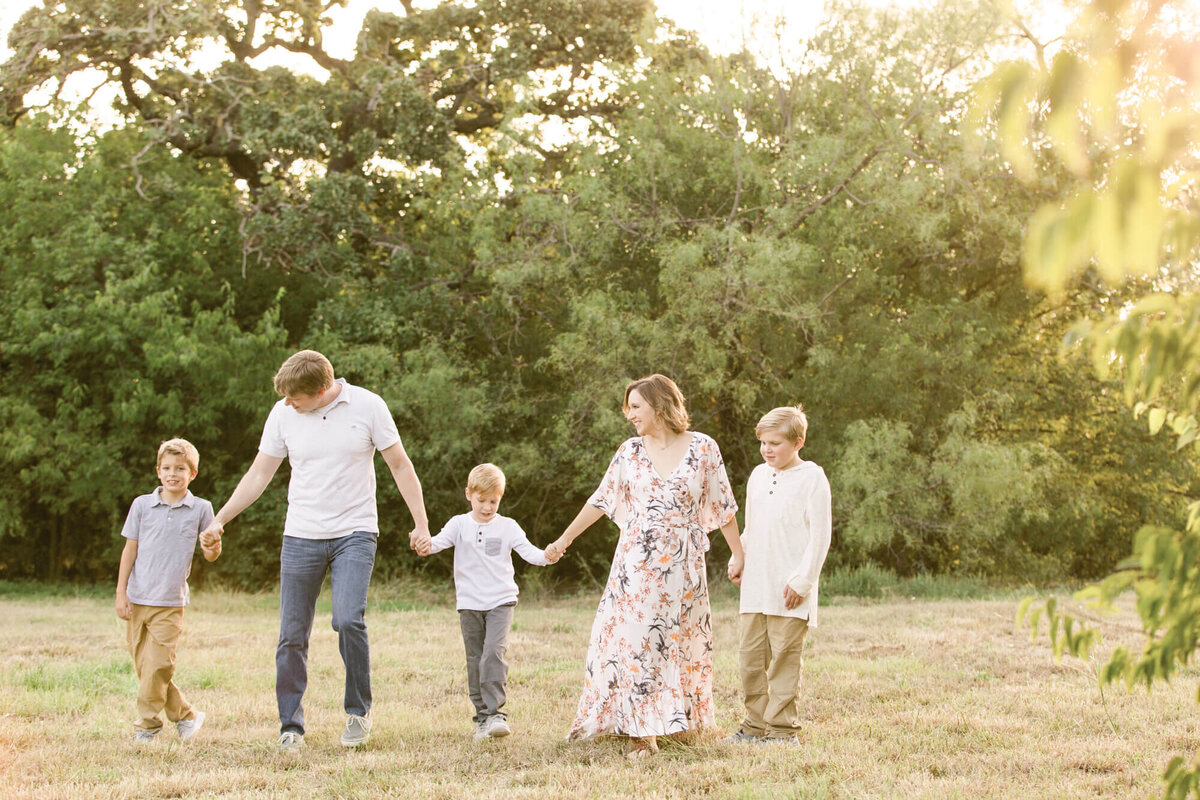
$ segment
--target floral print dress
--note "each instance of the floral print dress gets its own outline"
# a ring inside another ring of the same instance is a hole
[[[584,688],[569,738],[578,739],[604,734],[624,734],[636,737],[667,735],[714,724],[712,693],[712,628],[704,555],[709,548],[708,532],[728,524],[737,508],[718,446],[711,437],[694,432],[685,457],[668,477],[655,471],[641,437],[629,439],[618,449],[601,484],[587,503],[604,511],[621,529],[612,568],[598,608],[589,643]]]

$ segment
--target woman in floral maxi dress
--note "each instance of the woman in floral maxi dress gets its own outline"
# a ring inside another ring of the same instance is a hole
[[[621,444],[600,485],[565,533],[546,550],[556,561],[576,537],[603,515],[611,517],[621,530],[611,572],[602,595],[589,642],[584,689],[569,736],[574,739],[606,734],[624,734],[636,740],[632,758],[657,752],[656,737],[714,725],[712,694],[712,632],[704,553],[709,549],[708,532],[720,527],[732,551],[728,572],[731,581],[740,582],[743,555],[735,514],[737,507],[716,442],[705,434],[687,431],[688,420],[681,393],[670,379],[656,374],[626,387],[624,411],[640,435]]]

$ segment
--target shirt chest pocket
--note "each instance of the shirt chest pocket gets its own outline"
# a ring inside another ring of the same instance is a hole
[[[194,523],[188,519],[188,515],[173,511],[164,518],[160,529],[162,537],[172,542],[185,542],[189,539],[196,539],[198,532]]]
[[[484,539],[484,552],[487,557],[497,557],[501,555],[502,545],[501,539],[497,537],[488,537]]]

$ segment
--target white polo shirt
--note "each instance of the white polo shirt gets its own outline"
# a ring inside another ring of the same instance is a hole
[[[810,627],[817,627],[819,577],[831,543],[831,497],[829,483],[823,469],[813,462],[801,461],[784,471],[776,470],[764,463],[757,466],[748,480],[746,499],[746,526],[742,539],[745,555],[740,597],[740,613],[757,613],[807,619]],[[787,609],[784,594],[785,585],[804,598],[795,609]]]
[[[432,540],[432,554],[454,546],[454,577],[458,610],[488,611],[503,605],[516,602],[519,590],[515,581],[511,553],[514,549],[528,563],[541,566],[549,565],[542,550],[530,543],[520,526],[513,520],[498,514],[486,524],[478,523],[468,513],[453,517]]]
[[[378,517],[376,503],[376,482],[373,459],[376,450],[385,450],[401,440],[385,401],[373,392],[338,379],[339,395],[330,405],[301,414],[281,400],[274,405],[265,423],[259,448],[266,455],[290,460],[291,471],[284,535],[307,539],[338,539],[357,531],[378,533]]]

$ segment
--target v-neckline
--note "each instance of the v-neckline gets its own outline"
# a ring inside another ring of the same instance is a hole
[[[664,483],[669,481],[670,479],[687,460],[690,453],[697,434],[693,431],[683,454],[673,468],[664,476],[655,465],[650,455],[648,447],[645,443],[645,437],[640,437],[641,444],[644,456],[650,466],[654,476]]]

